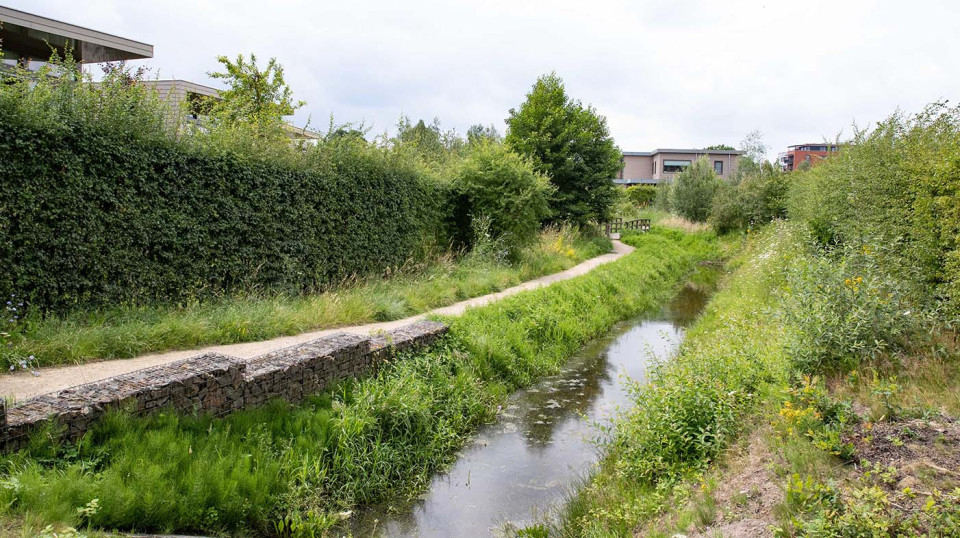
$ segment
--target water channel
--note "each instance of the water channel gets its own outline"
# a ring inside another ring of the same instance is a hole
[[[560,373],[512,395],[503,406],[496,422],[481,428],[464,448],[458,461],[447,471],[434,477],[428,490],[414,502],[377,505],[355,514],[351,526],[353,536],[493,536],[508,523],[517,526],[530,523],[561,503],[573,482],[588,473],[597,458],[597,449],[589,440],[599,435],[595,425],[609,418],[619,406],[629,405],[626,389],[630,378],[641,382],[653,356],[662,359],[668,358],[683,339],[685,329],[700,312],[708,299],[710,287],[693,283],[716,280],[709,273],[716,270],[702,267],[695,276],[664,309],[659,316],[641,318],[617,325],[609,334],[586,345]]]

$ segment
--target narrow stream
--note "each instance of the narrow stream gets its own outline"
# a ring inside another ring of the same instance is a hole
[[[496,423],[484,426],[464,448],[458,461],[446,472],[435,476],[428,490],[412,503],[385,503],[356,513],[350,526],[354,536],[482,536],[494,534],[506,523],[521,526],[563,501],[565,492],[577,478],[588,473],[598,454],[589,439],[598,434],[594,424],[610,417],[618,407],[628,405],[625,376],[642,381],[651,356],[668,358],[684,337],[684,328],[696,318],[708,299],[711,287],[701,282],[714,282],[716,269],[702,267],[658,317],[639,319],[617,325],[608,335],[592,342],[571,359],[563,371],[511,396],[502,409]]]

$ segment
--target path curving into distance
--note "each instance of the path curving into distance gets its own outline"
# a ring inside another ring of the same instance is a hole
[[[211,346],[198,349],[173,351],[143,355],[134,358],[85,363],[80,365],[48,367],[39,370],[40,376],[34,376],[27,372],[0,375],[0,395],[13,398],[18,401],[82,384],[97,381],[144,368],[165,364],[205,353],[214,352],[242,358],[249,358],[339,332],[366,335],[375,332],[386,331],[421,320],[430,315],[459,315],[469,308],[484,305],[519,292],[537,288],[585,274],[599,266],[613,261],[631,252],[635,249],[614,239],[614,251],[587,260],[567,270],[538,278],[498,292],[466,300],[407,318],[391,321],[313,331],[261,341]]]

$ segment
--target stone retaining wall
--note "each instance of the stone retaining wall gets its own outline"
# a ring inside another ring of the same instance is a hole
[[[260,405],[271,399],[279,398],[296,403],[342,379],[367,373],[396,352],[431,343],[447,331],[447,327],[439,322],[421,321],[384,333],[368,337],[339,333],[248,359],[210,353],[159,366],[144,369],[29,399],[8,408],[4,401],[0,406],[0,445],[8,451],[24,447],[31,433],[50,420],[55,420],[64,427],[63,436],[70,440],[76,440],[98,419],[110,411],[121,408],[135,415],[145,415],[161,408],[188,413],[202,412],[219,416],[241,409]]]

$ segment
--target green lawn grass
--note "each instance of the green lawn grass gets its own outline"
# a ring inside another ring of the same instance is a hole
[[[587,341],[605,333],[615,322],[661,308],[699,261],[721,255],[715,238],[709,234],[690,234],[655,228],[651,233],[624,238],[637,249],[625,257],[576,278],[512,296],[451,319],[451,333],[430,350],[391,362],[374,376],[347,382],[296,407],[280,401],[218,419],[166,413],[139,419],[115,413],[85,435],[78,445],[64,445],[38,435],[28,449],[9,456],[1,468],[0,509],[3,518],[37,526],[52,524],[141,531],[221,533],[231,535],[308,535],[336,525],[353,507],[415,493],[427,485],[433,472],[452,461],[470,431],[494,417],[496,405],[510,392],[558,369]],[[90,505],[96,498],[96,509],[77,511]]]
[[[105,310],[79,311],[67,316],[28,319],[10,339],[11,346],[0,348],[0,359],[9,367],[30,356],[34,357],[33,365],[40,366],[134,357],[145,353],[194,348],[207,345],[256,341],[313,330],[399,319],[462,300],[498,291],[531,279],[570,268],[580,262],[609,251],[610,243],[606,238],[566,229],[545,229],[537,242],[523,251],[516,262],[495,261],[490,255],[468,254],[458,259],[450,255],[438,256],[425,266],[402,269],[392,276],[361,279],[345,283],[324,293],[300,296],[254,293],[205,302],[171,306],[120,307]]]

